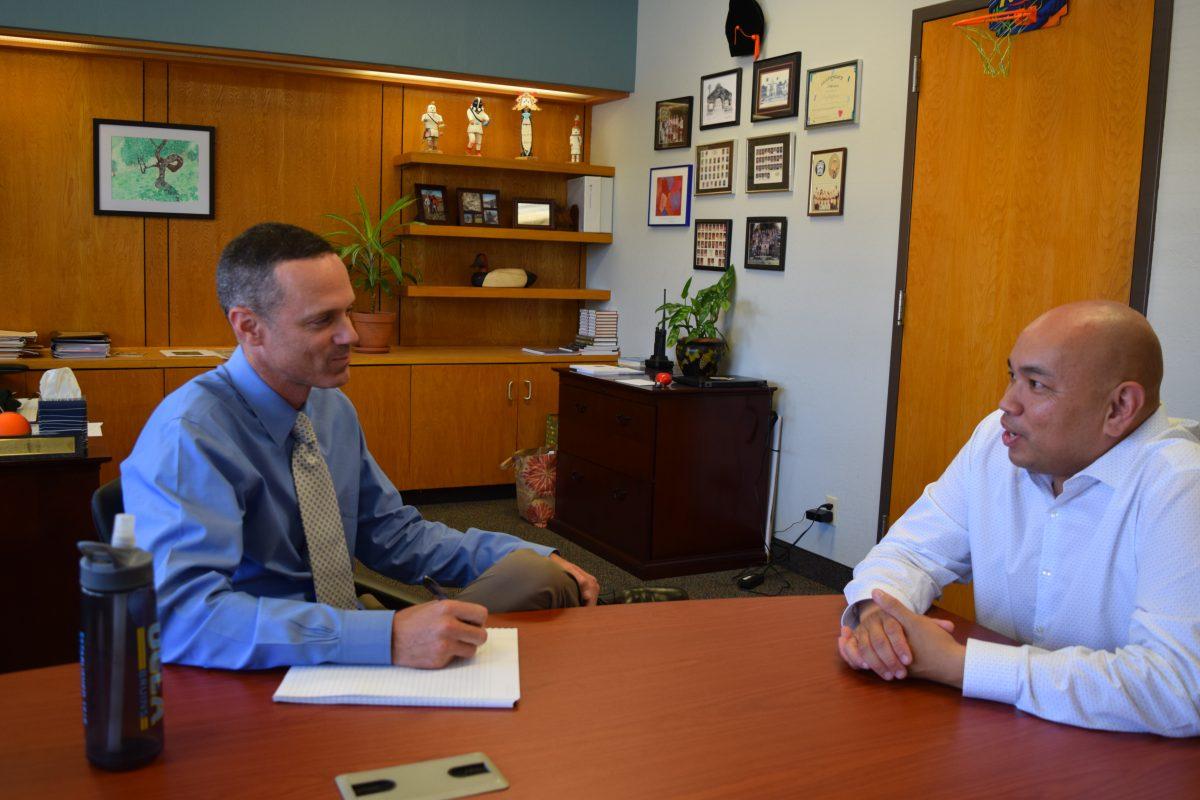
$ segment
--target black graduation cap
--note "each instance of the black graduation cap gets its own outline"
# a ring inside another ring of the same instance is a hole
[[[765,20],[760,5],[754,0],[730,0],[728,12],[725,23],[725,33],[729,46],[729,52],[731,56],[753,55],[756,60],[759,56],[765,36]]]

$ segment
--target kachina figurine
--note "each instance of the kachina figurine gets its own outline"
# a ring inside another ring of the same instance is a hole
[[[424,127],[422,136],[423,152],[440,153],[438,142],[441,130],[444,126],[443,117],[437,112],[436,105],[431,102],[420,119]]]
[[[467,155],[481,156],[483,128],[490,123],[490,118],[484,109],[483,100],[476,96],[467,111],[467,118],[468,122],[467,131],[468,136]]]
[[[532,151],[533,132],[532,127],[532,112],[541,110],[537,104],[537,97],[527,91],[517,96],[513,110],[521,110],[521,128],[520,132],[521,154],[518,158],[525,159],[533,158]]]
[[[583,136],[581,126],[581,121],[579,115],[575,115],[569,137],[569,141],[570,163],[576,163],[581,162],[583,145]]]

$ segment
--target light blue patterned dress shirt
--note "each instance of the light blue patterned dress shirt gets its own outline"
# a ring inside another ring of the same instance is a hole
[[[1008,703],[1043,718],[1090,728],[1153,732],[1168,736],[1200,736],[1200,450],[1194,421],[1169,420],[1162,407],[1134,432],[1066,482],[1056,499],[1049,477],[1013,466],[1001,441],[1000,411],[986,417],[941,477],[932,484],[857,567],[844,592],[849,605],[842,624],[856,624],[853,606],[881,587],[917,613],[925,612],[947,583],[973,580],[977,619],[983,625],[1024,644],[1015,647],[969,639],[966,654],[963,695]]]
[[[390,663],[392,611],[341,610],[316,602],[290,464],[293,441],[291,430],[298,412],[259,377],[238,348],[226,364],[196,378],[167,397],[148,420],[130,457],[121,464],[125,508],[136,517],[137,542],[153,554],[165,661],[222,668],[263,668],[281,665],[331,663]],[[369,453],[353,405],[339,389],[313,389],[303,409],[311,419],[333,480],[350,553],[375,570],[406,582],[416,582],[426,573],[451,586],[465,585],[510,552],[526,547],[546,556],[554,551],[507,534],[470,529],[465,534],[425,519],[401,497]]]

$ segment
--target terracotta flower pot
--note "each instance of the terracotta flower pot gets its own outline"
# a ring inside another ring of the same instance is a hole
[[[717,338],[687,338],[678,340],[676,347],[676,359],[682,374],[693,377],[711,377],[717,373],[722,359],[727,351],[727,344],[725,340]]]
[[[398,316],[398,312],[383,312],[373,313],[352,311],[349,316],[359,336],[359,342],[353,349],[358,352],[369,353],[386,353],[394,339]]]

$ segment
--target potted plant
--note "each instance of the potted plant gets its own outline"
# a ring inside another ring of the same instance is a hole
[[[395,232],[399,212],[416,202],[414,196],[408,195],[398,199],[382,213],[378,221],[374,221],[360,192],[356,186],[355,193],[360,212],[356,220],[335,214],[324,215],[343,225],[346,229],[324,234],[338,248],[337,253],[346,265],[353,284],[370,298],[370,312],[351,311],[351,318],[361,340],[354,350],[371,353],[388,352],[399,312],[382,311],[383,295],[390,296],[406,279],[415,284],[421,282],[420,270],[407,271],[402,266],[400,256],[389,251],[401,239]]]
[[[683,374],[695,377],[715,375],[727,350],[727,343],[717,324],[720,313],[730,308],[735,281],[734,269],[731,265],[714,284],[699,291],[689,299],[692,277],[687,280],[681,293],[681,302],[662,303],[655,311],[666,313],[667,345],[675,345],[676,360]]]

